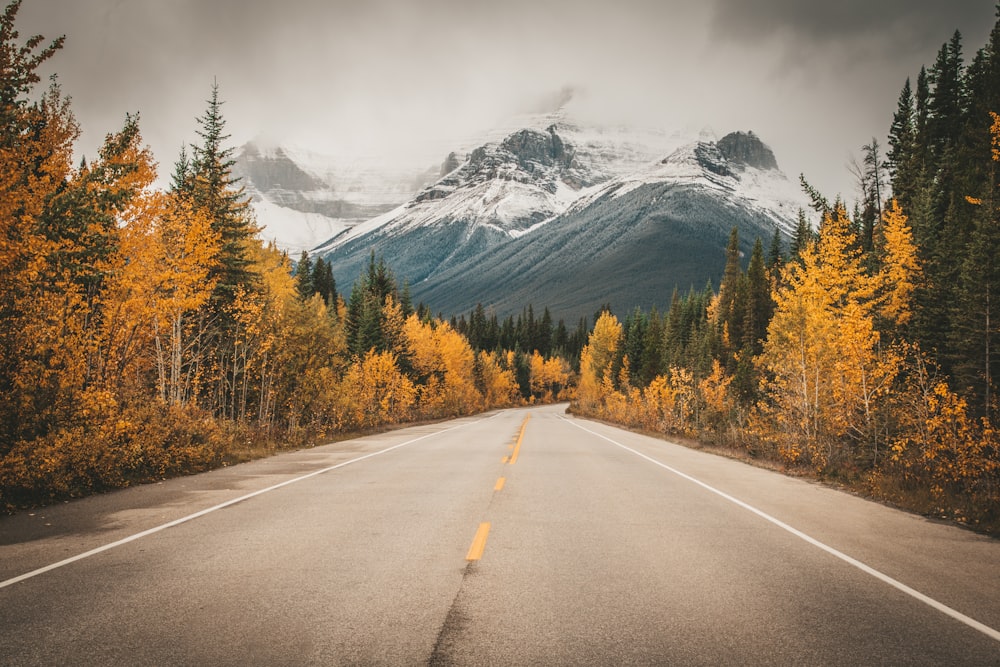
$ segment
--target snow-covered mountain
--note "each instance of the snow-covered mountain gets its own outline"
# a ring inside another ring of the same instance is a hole
[[[703,288],[709,279],[717,288],[724,266],[729,233],[734,226],[739,229],[742,251],[747,258],[757,237],[767,246],[777,227],[785,237],[790,236],[805,199],[780,171],[772,153],[751,133],[734,133],[713,142],[704,137],[675,149],[669,156],[633,174],[622,175],[585,190],[567,209],[531,234],[511,239],[477,256],[442,266],[433,276],[412,286],[413,297],[430,305],[435,312],[454,313],[469,312],[478,302],[500,313],[519,312],[527,303],[549,307],[553,315],[570,320],[591,315],[606,302],[622,315],[637,306],[667,308],[674,289]]]
[[[480,302],[503,312],[519,311],[529,301],[568,318],[590,313],[609,300],[617,310],[668,304],[673,287],[703,286],[709,278],[719,283],[730,228],[738,226],[747,255],[756,236],[769,241],[776,227],[787,235],[794,228],[798,209],[806,204],[800,192],[782,173],[772,152],[752,133],[733,133],[717,140],[712,133],[688,134],[626,128],[596,128],[573,123],[560,113],[532,117],[521,127],[465,153],[454,152],[445,162],[443,176],[398,207],[336,234],[315,250],[329,259],[341,281],[354,280],[374,250],[411,286],[413,297],[428,304],[434,312],[462,313]]]
[[[233,174],[241,179],[251,200],[264,240],[274,241],[281,247],[293,252],[311,249],[330,238],[402,204],[442,174],[435,167],[392,164],[388,159],[375,157],[339,159],[289,146],[268,146],[250,141],[236,153]]]

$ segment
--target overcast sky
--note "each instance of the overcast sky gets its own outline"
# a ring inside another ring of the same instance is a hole
[[[934,60],[938,48],[958,29],[963,33],[966,61],[985,43],[995,19],[992,0],[418,0],[25,0],[17,21],[22,35],[67,36],[65,48],[46,67],[57,74],[85,131],[78,148],[91,156],[105,134],[120,128],[126,112],[139,112],[144,136],[167,174],[182,144],[192,141],[214,78],[218,81],[232,145],[262,136],[272,142],[289,141],[333,154],[390,153],[410,160],[415,153],[440,162],[444,147],[536,105],[567,85],[584,91],[576,102],[580,114],[597,121],[642,123],[671,129],[711,127],[720,135],[737,129],[755,131],[775,152],[780,166],[793,178],[801,172],[827,195],[856,196],[845,163],[874,136],[883,141],[904,80]]]

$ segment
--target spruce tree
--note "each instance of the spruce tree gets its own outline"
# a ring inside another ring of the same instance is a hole
[[[740,257],[738,229],[734,226],[731,230],[728,245],[726,251],[726,262],[719,294],[719,324],[728,330],[727,336],[733,335],[733,329],[737,318],[735,306],[740,279],[742,274]]]
[[[762,243],[758,237],[754,245],[746,275],[747,289],[747,300],[744,310],[743,341],[743,348],[750,351],[751,355],[760,354],[762,347],[762,341],[766,338],[767,328],[773,313],[774,304],[772,298],[770,282],[764,262]]]
[[[552,351],[553,327],[551,314],[548,308],[545,306],[542,317],[537,324],[537,343],[539,352],[544,356],[549,356]]]
[[[296,280],[296,286],[299,296],[303,300],[308,300],[317,291],[313,279],[313,268],[312,261],[307,251],[303,250],[301,254],[300,258],[296,266],[295,276]]]
[[[772,238],[767,259],[767,268],[772,276],[777,276],[784,262],[783,246],[782,241],[782,237],[780,229],[776,225]]]
[[[332,306],[336,303],[337,299],[336,283],[332,271],[332,266],[321,256],[316,258],[312,271],[312,281],[315,291],[320,294],[328,306]]]
[[[916,132],[914,116],[915,112],[910,80],[908,76],[900,93],[897,106],[889,132],[889,149],[887,156],[890,180],[893,193],[905,211],[910,211],[913,195],[912,189],[915,184],[916,156]]]
[[[798,260],[805,248],[813,242],[815,235],[807,219],[804,211],[801,208],[798,212],[797,226],[792,241],[790,252],[790,256],[792,260]]]
[[[239,287],[251,292],[258,286],[259,278],[253,269],[252,249],[258,229],[249,206],[249,198],[232,172],[234,148],[225,145],[230,136],[225,133],[225,121],[222,114],[218,83],[214,81],[205,114],[197,119],[200,127],[196,132],[202,143],[192,146],[192,156],[189,168],[190,175],[184,181],[182,191],[189,195],[198,208],[208,215],[213,229],[220,235],[221,244],[217,267],[209,277],[217,280],[213,300],[217,313],[222,315],[223,328],[226,328],[226,308],[232,304]]]

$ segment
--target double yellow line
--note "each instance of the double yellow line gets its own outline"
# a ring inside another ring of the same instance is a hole
[[[491,525],[489,522],[481,522],[478,528],[466,557],[466,561],[476,561],[480,560],[485,550],[486,543]],[[527,424],[530,418],[530,412],[525,418],[522,424],[512,453],[509,458],[505,456],[502,462],[506,464],[513,464],[517,461],[524,436]],[[494,487],[494,491],[501,491],[506,481],[506,477],[500,477],[497,481]]]

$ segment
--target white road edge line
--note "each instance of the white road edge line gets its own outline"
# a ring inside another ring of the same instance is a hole
[[[750,505],[685,473],[597,432],[587,428],[566,417],[561,417],[568,423],[582,430],[598,437],[699,486],[747,510],[812,545],[826,552],[944,614],[949,616],[997,641],[1000,641],[1000,631],[984,624],[922,593],[846,554],[806,534],[761,510]]]
[[[155,527],[143,531],[26,573],[0,582],[1,589],[109,550],[190,521],[249,499],[316,476],[401,448],[434,436],[439,435],[490,419],[500,414],[500,412],[488,417],[424,435],[402,443],[318,470],[253,492]]]

